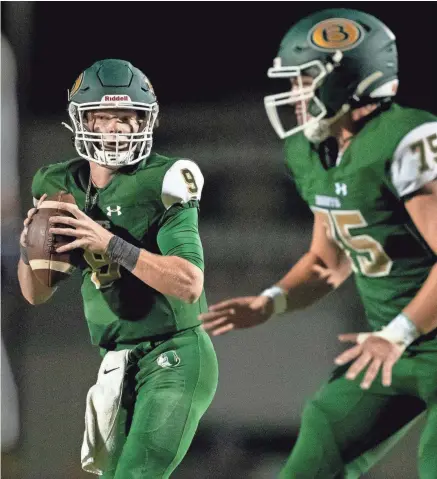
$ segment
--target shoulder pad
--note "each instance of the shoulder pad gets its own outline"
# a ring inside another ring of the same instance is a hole
[[[163,179],[161,197],[163,204],[167,210],[175,203],[186,203],[192,200],[200,200],[204,182],[203,176],[197,164],[190,160],[186,159],[182,159],[176,161],[167,171]]]
[[[394,153],[391,166],[391,179],[400,197],[413,193],[421,188],[427,183],[437,178],[437,121],[422,124],[411,130],[400,142]]]

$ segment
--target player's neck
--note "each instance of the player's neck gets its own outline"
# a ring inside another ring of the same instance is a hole
[[[102,188],[106,186],[113,178],[118,171],[115,169],[105,168],[107,167],[97,164],[99,163],[90,162],[90,171],[92,183],[98,188]]]
[[[333,132],[338,144],[340,154],[344,153],[354,136],[356,136],[363,127],[367,118],[376,110],[377,104],[373,104],[358,108],[341,118],[338,123],[333,125]]]
[[[339,154],[342,154],[348,147],[350,143],[356,132],[354,132],[351,130],[346,128],[342,128],[335,137],[337,141]]]

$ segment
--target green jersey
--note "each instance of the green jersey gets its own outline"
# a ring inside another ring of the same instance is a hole
[[[394,104],[369,120],[342,155],[338,156],[336,166],[327,169],[322,165],[318,149],[301,134],[289,137],[285,142],[286,164],[293,177],[299,192],[315,214],[323,219],[332,237],[349,256],[355,275],[357,287],[365,308],[366,314],[372,328],[379,329],[388,323],[411,301],[423,284],[437,259],[420,234],[406,211],[404,201],[420,189],[424,184],[437,178],[437,118],[427,112],[404,108]]]
[[[185,159],[170,159],[153,153],[149,158],[133,168],[126,168],[118,172],[107,186],[94,191],[89,189],[90,171],[88,162],[80,158],[44,167],[37,172],[33,180],[32,191],[34,198],[38,199],[45,193],[50,195],[63,190],[73,195],[79,208],[84,211],[87,200],[89,207],[86,212],[91,218],[128,242],[155,254],[181,256],[203,270],[203,253],[198,231],[198,203],[203,185],[203,177],[197,164]],[[93,344],[106,349],[117,349],[136,344],[160,335],[172,333],[198,325],[198,314],[207,310],[207,306],[204,292],[196,303],[190,305],[175,297],[164,295],[147,285],[117,263],[111,263],[105,255],[84,252],[78,265],[82,271],[82,294],[85,314]]]

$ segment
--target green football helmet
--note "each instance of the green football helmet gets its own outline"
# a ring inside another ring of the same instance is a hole
[[[268,71],[269,78],[283,78],[293,81],[293,87],[286,92],[266,96],[264,100],[268,117],[274,129],[280,138],[285,138],[302,130],[311,142],[320,143],[330,136],[330,126],[352,108],[389,100],[396,94],[398,85],[398,68],[397,51],[394,34],[381,21],[370,15],[359,11],[347,9],[330,9],[315,13],[301,20],[289,30],[283,39],[273,65]],[[290,106],[299,111],[299,122],[295,114],[290,115]],[[284,110],[289,117],[286,125]]]
[[[159,110],[157,100],[151,84],[146,75],[126,61],[115,59],[106,59],[97,62],[80,74],[69,93],[69,100],[68,111],[73,128],[69,128],[74,134],[74,145],[79,155],[88,160],[107,166],[119,168],[123,166],[132,165],[150,156],[153,140],[153,131]],[[101,110],[103,109],[121,109],[136,110],[140,120],[140,130],[136,133],[105,133],[91,132],[86,124],[85,113],[91,110]],[[111,143],[111,148],[105,148],[105,144]]]

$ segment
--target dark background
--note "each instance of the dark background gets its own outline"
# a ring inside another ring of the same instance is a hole
[[[206,176],[201,208],[201,231],[206,257],[206,290],[210,303],[233,295],[256,294],[282,276],[307,248],[311,232],[311,215],[297,195],[282,166],[282,146],[269,124],[263,108],[263,96],[271,92],[267,71],[288,28],[301,17],[319,9],[350,6],[378,16],[397,36],[400,64],[399,103],[437,112],[435,37],[436,4],[432,2],[356,2],[352,3],[290,2],[2,2],[2,32],[15,54],[19,111],[18,155],[16,159],[3,155],[4,138],[13,119],[2,112],[2,334],[15,376],[20,404],[20,438],[3,459],[3,478],[83,478],[79,465],[86,391],[94,382],[99,363],[98,353],[90,345],[78,293],[79,279],[74,277],[48,304],[35,308],[26,304],[18,292],[15,275],[16,247],[22,217],[31,206],[30,181],[39,166],[74,156],[69,134],[59,123],[66,120],[67,94],[80,72],[99,59],[110,57],[129,60],[149,77],[160,101],[160,125],[155,134],[155,149],[161,153],[193,158]],[[365,321],[353,283],[349,280],[340,290],[304,312],[275,321],[261,327],[215,340],[221,373],[218,393],[200,428],[199,433],[176,478],[255,479],[275,477],[296,437],[302,405],[316,390],[331,370],[333,358],[343,347],[336,342],[337,333],[365,329]],[[418,428],[366,477],[376,479],[414,479],[417,441]],[[13,183],[12,173],[3,173],[11,161],[17,161],[17,189],[5,190],[4,183]],[[13,208],[3,208],[15,194],[18,199]],[[2,56],[2,71],[11,67]]]
[[[263,95],[270,89],[266,74],[284,34],[296,20],[319,9],[351,6],[375,15],[388,25],[396,35],[400,54],[400,100],[424,108],[436,108],[436,95],[430,94],[434,90],[435,79],[432,74],[435,67],[435,43],[434,39],[436,6],[433,2],[335,2],[331,3],[321,2],[109,2],[35,2],[32,19],[22,28],[32,32],[29,41],[30,63],[18,67],[30,73],[28,90],[23,92],[29,99],[28,108],[36,114],[57,113],[65,107],[65,90],[70,87],[80,72],[101,58],[122,58],[130,61],[148,75],[158,90],[160,102],[163,106],[176,102],[220,101],[228,97]],[[3,30],[9,33],[18,30],[17,25],[11,25],[9,16],[2,15]],[[8,3],[2,3],[2,9],[8,9]]]

